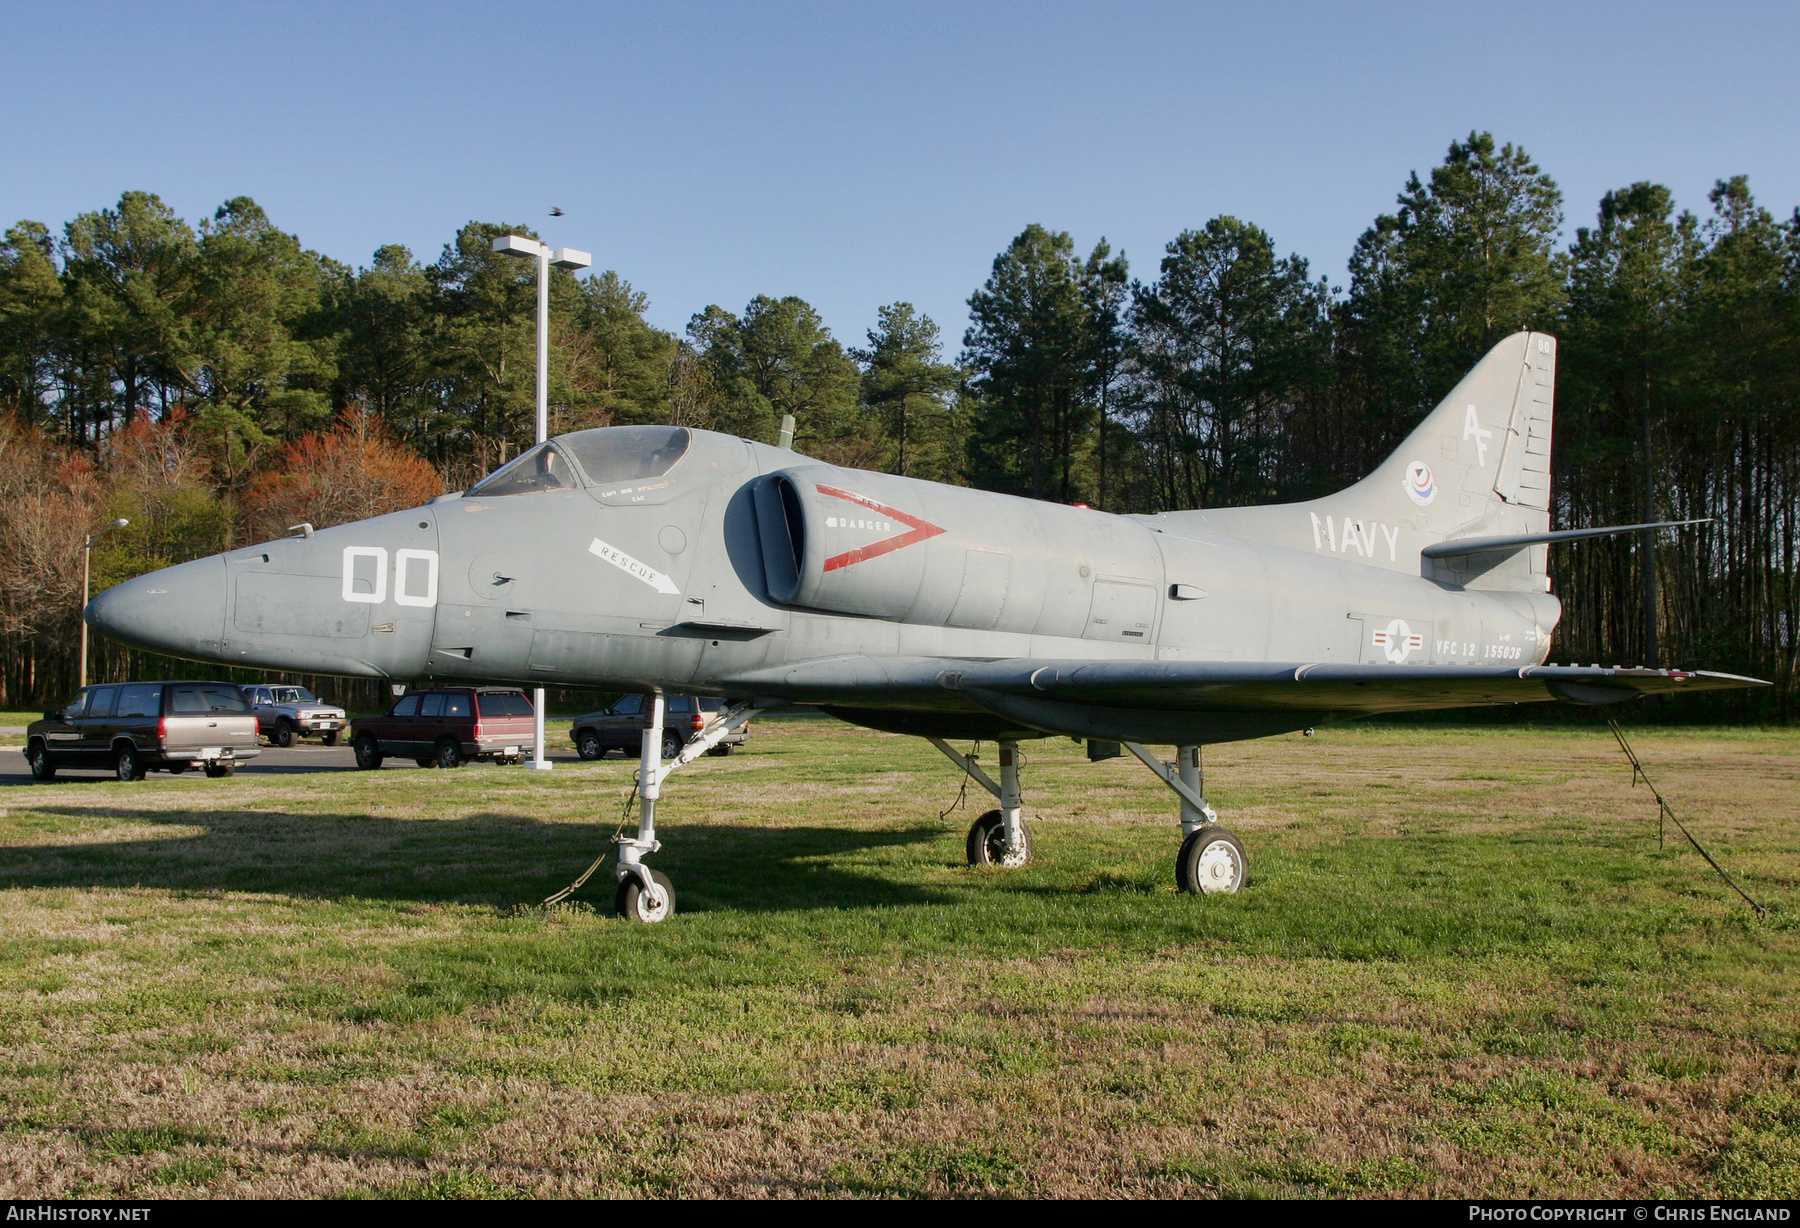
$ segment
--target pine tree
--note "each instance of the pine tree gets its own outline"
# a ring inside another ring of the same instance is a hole
[[[1157,463],[1162,508],[1199,507],[1263,502],[1276,498],[1275,477],[1288,414],[1298,392],[1328,375],[1327,289],[1310,281],[1307,262],[1298,256],[1278,257],[1266,231],[1233,218],[1219,217],[1169,243],[1157,282],[1133,287],[1131,319],[1136,344],[1134,382],[1143,440]]]
[[[23,221],[7,231],[0,249],[0,411],[16,415],[21,422],[34,425],[51,411],[57,375],[57,347],[66,309],[63,287],[55,261],[55,243],[47,227],[40,223]]]
[[[795,448],[838,463],[866,466],[879,458],[879,440],[860,413],[858,368],[809,304],[796,297],[775,298],[758,295],[739,317],[715,305],[694,316],[688,334],[707,371],[715,399],[711,420],[716,429],[770,442],[776,438],[781,417],[791,413],[796,419]]]
[[[954,395],[962,376],[956,366],[942,362],[938,326],[927,316],[917,313],[911,303],[899,302],[878,309],[878,326],[867,334],[869,349],[851,352],[863,366],[862,401],[877,418],[887,441],[886,471],[936,480],[954,480],[960,465],[956,441],[949,439]]]
[[[1124,277],[1124,256],[1112,264],[1104,239],[1086,263],[1076,256],[1071,236],[1032,223],[996,257],[986,284],[969,298],[971,324],[964,337],[964,364],[974,372],[969,387],[976,404],[969,447],[971,480],[987,488],[1070,502],[1087,495],[1083,472],[1097,415],[1097,393],[1094,303],[1102,297],[1090,285],[1101,275]]]
[[[1398,198],[1398,212],[1380,216],[1358,241],[1350,262],[1351,286],[1342,314],[1351,377],[1366,405],[1365,427],[1350,441],[1353,467],[1364,470],[1386,455],[1491,346],[1510,333],[1554,322],[1564,293],[1562,262],[1554,247],[1562,218],[1560,189],[1522,150],[1508,144],[1497,149],[1491,133],[1471,133],[1466,141],[1452,143],[1444,161],[1424,183],[1413,173]]]
[[[1692,214],[1674,215],[1672,193],[1660,185],[1642,182],[1604,195],[1595,228],[1580,228],[1571,251],[1557,431],[1559,480],[1556,493],[1566,524],[1600,524],[1658,520],[1663,454],[1658,437],[1683,382],[1685,313],[1700,247]],[[1640,562],[1634,577],[1624,554],[1631,543],[1597,543],[1557,555],[1571,597],[1592,598],[1577,602],[1586,626],[1572,626],[1563,634],[1591,643],[1603,643],[1649,665],[1659,661],[1659,601],[1654,532],[1636,542]],[[1633,591],[1640,596],[1642,617],[1603,628],[1592,620],[1628,610]]]

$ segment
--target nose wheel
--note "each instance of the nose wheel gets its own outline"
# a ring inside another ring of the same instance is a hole
[[[671,880],[659,871],[649,870],[650,885],[647,889],[636,874],[620,879],[615,895],[615,913],[625,919],[649,924],[661,922],[675,912],[675,895]]]

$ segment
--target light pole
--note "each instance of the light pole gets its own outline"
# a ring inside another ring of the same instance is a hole
[[[127,526],[130,522],[124,518],[119,518],[85,537],[83,551],[83,588],[79,635],[78,688],[86,686],[88,654],[88,634],[84,607],[88,604],[90,583],[90,556],[92,545],[97,538],[110,530]]]
[[[495,239],[491,246],[495,252],[516,257],[535,259],[537,276],[536,394],[535,441],[540,444],[547,440],[550,268],[555,267],[572,270],[591,266],[592,260],[590,253],[570,248],[552,249],[537,240],[517,235],[507,235]],[[545,756],[545,690],[540,687],[534,690],[534,750],[531,768],[549,771],[553,765]]]

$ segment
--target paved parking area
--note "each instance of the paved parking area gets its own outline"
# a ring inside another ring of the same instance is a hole
[[[239,766],[238,774],[243,776],[292,774],[316,772],[356,771],[353,755],[348,745],[330,748],[314,745],[297,745],[289,748],[264,747],[258,757]],[[0,786],[33,784],[24,759],[22,747],[2,747],[0,751]],[[57,778],[71,781],[109,779],[112,774],[109,770],[60,768]],[[564,737],[562,746],[551,738],[546,749],[552,762],[579,762],[579,757]],[[409,758],[389,758],[384,765],[383,771],[401,770],[410,771],[421,770]],[[146,782],[176,779],[165,772],[151,772]],[[204,778],[197,770],[183,776]]]

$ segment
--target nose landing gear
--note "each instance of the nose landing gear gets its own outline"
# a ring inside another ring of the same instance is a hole
[[[670,878],[644,864],[642,858],[662,848],[655,836],[655,812],[661,785],[671,773],[709,751],[761,710],[751,700],[731,705],[720,718],[682,744],[674,731],[664,732],[665,698],[659,691],[651,696],[650,720],[642,734],[638,780],[639,819],[635,836],[619,835],[614,841],[616,856],[614,871],[618,883],[614,903],[617,916],[644,923],[659,923],[675,912],[675,892]],[[771,707],[776,701],[764,701]]]

